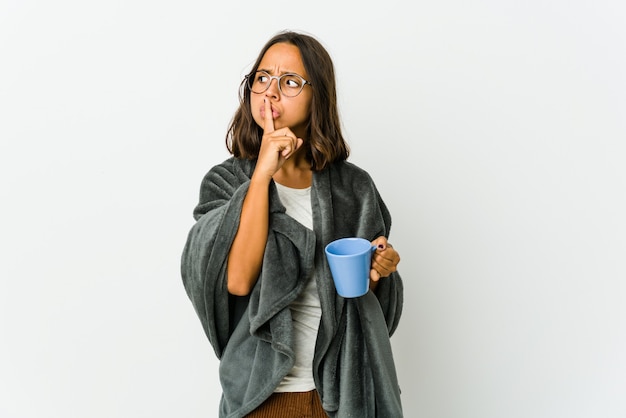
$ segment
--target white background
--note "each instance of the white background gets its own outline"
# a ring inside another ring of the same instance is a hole
[[[178,265],[203,174],[227,157],[223,136],[237,104],[237,87],[265,41],[281,29],[303,30],[318,37],[334,57],[338,76],[340,109],[354,162],[371,172],[395,219],[391,239],[403,257],[400,267],[406,286],[404,317],[392,340],[407,418],[609,418],[626,416],[626,24],[626,7],[622,1],[497,0],[417,2],[284,2],[229,1],[216,7],[209,1],[84,1],[2,0],[0,7],[0,418],[195,418],[216,416],[220,393],[216,359],[183,288]]]

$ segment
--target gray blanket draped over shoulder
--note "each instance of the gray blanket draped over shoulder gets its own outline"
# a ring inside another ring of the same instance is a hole
[[[270,208],[269,231],[261,273],[250,295],[240,298],[229,294],[226,285],[226,260],[238,227],[242,205],[256,162],[231,158],[209,170],[202,183],[199,203],[193,212],[196,222],[189,233],[182,257],[182,278],[187,293],[199,317],[204,330],[220,362],[220,380],[223,392],[220,404],[220,417],[243,417],[268,398],[294,364],[293,333],[290,304],[298,295],[311,275],[315,274],[322,311],[313,364],[313,376],[324,407],[330,417],[387,418],[402,418],[400,394],[389,338],[397,327],[402,312],[403,288],[400,275],[396,272],[380,281],[377,290],[355,299],[345,299],[337,295],[324,254],[324,245],[338,238],[356,236],[370,240],[382,235],[389,236],[391,217],[370,176],[363,170],[348,162],[335,163],[323,171],[314,173],[311,194],[314,231],[309,230],[287,215],[279,199],[274,182],[270,186]]]

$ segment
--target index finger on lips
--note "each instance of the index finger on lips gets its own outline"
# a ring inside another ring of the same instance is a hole
[[[266,97],[264,100],[264,109],[265,113],[264,124],[264,133],[271,133],[275,131],[272,113],[271,105],[268,99]]]

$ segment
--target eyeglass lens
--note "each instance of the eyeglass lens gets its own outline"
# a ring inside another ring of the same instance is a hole
[[[305,80],[301,77],[295,74],[284,74],[280,77],[272,76],[263,71],[259,71],[252,77],[248,78],[248,86],[252,92],[258,94],[263,93],[268,90],[273,79],[277,79],[279,84],[279,89],[282,94],[289,97],[297,96],[302,90],[305,84]]]

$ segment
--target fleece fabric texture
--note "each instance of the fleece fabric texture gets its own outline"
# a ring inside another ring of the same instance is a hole
[[[286,214],[273,182],[270,186],[270,207],[269,230],[261,273],[251,293],[245,297],[232,296],[227,292],[226,260],[238,227],[242,206],[256,162],[231,158],[209,170],[202,182],[199,202],[194,211],[195,223],[189,233],[183,253],[181,266],[183,283],[208,338],[220,362],[219,373],[223,392],[220,404],[219,418],[236,418],[245,416],[267,399],[294,364],[293,333],[290,304],[304,287],[307,279],[315,271],[322,312],[312,368],[315,382],[325,410],[331,418],[399,418],[403,416],[398,382],[389,338],[398,326],[403,304],[403,287],[400,275],[396,272],[380,281],[375,295],[372,291],[359,298],[345,299],[337,295],[324,252],[325,245],[336,239],[353,236],[368,239],[390,235],[391,217],[370,176],[356,165],[343,161],[313,174],[311,193],[314,231],[309,230]]]

